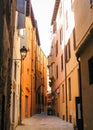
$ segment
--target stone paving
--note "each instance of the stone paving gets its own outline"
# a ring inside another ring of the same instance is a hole
[[[23,125],[18,126],[17,125],[16,130],[74,130],[73,127],[74,126],[70,123],[68,123],[64,121],[58,117],[54,116],[48,116],[45,114],[37,114],[32,117],[27,119],[26,118],[23,122],[22,121]]]

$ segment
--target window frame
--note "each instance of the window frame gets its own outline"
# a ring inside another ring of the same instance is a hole
[[[67,63],[70,59],[71,57],[71,55],[70,44],[70,40],[69,38],[67,45],[65,47],[65,57]]]
[[[17,64],[15,60],[14,65],[14,78],[16,81],[17,69]]]
[[[69,96],[68,94],[69,98],[69,101],[71,101],[72,97],[71,84],[71,78],[69,76],[68,81],[68,90]]]
[[[56,65],[56,79],[58,79],[58,65]]]
[[[65,100],[64,96],[65,96],[64,88],[64,84],[62,84],[62,103],[66,102],[65,101],[64,98]]]
[[[63,53],[61,56],[61,71],[63,71]]]
[[[56,42],[56,51],[55,49],[56,53],[56,58],[58,54],[58,39]]]
[[[73,45],[75,51],[76,48],[76,39],[75,28],[73,30]]]

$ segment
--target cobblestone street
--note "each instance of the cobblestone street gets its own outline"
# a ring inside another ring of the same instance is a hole
[[[26,119],[22,122],[24,124],[20,126],[18,126],[17,125],[16,130],[73,130],[73,125],[70,123],[68,123],[64,121],[58,117],[52,116],[48,116],[45,114],[38,114],[30,118]]]

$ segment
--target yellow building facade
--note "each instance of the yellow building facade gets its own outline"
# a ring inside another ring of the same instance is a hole
[[[93,66],[93,32],[93,1],[90,0],[90,1],[85,0],[83,4],[83,1],[78,1],[76,0],[74,3],[74,12],[75,24],[76,42],[75,46],[76,48],[76,56],[78,61],[79,67],[79,74],[80,80],[79,84],[80,92],[80,102],[82,109],[82,121],[83,129],[86,130],[92,130],[93,128],[93,114],[92,110],[93,110],[92,100],[93,96],[92,97],[93,89],[93,70],[92,72]],[[77,116],[77,121],[78,127],[80,127],[80,123]],[[79,14],[81,15],[78,15]],[[78,110],[77,111],[78,113]]]
[[[87,1],[88,0],[82,1],[74,0],[72,1],[56,0],[54,8],[53,16],[52,18],[51,25],[53,25],[53,34],[52,41],[51,50],[50,54],[48,58],[48,64],[50,72],[50,80],[51,80],[50,84],[52,88],[52,95],[53,109],[55,109],[55,114],[65,120],[71,122],[75,125],[77,125],[78,129],[91,130],[93,129],[93,121],[92,123],[93,117],[92,112],[93,106],[91,101],[92,97],[92,93],[93,75],[92,71],[93,65],[93,34],[93,3],[91,0]]]
[[[75,40],[74,29],[75,25],[74,16],[73,12],[71,8],[71,4],[70,0],[69,2],[62,0],[57,0],[55,3],[53,15],[51,23],[53,26],[53,35],[52,39],[51,51],[49,57],[49,64],[51,84],[53,96],[52,98],[53,100],[53,108],[55,111],[55,115],[59,116],[64,120],[68,121],[74,124],[76,124],[76,97],[79,96],[78,71],[78,63],[75,54],[74,44]]]

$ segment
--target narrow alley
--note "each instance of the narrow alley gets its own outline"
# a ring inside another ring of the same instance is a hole
[[[25,119],[22,123],[23,125],[18,126],[17,125],[16,130],[73,130],[73,125],[70,123],[66,123],[68,122],[64,121],[58,117],[54,116],[47,116],[47,114],[43,113],[39,114],[37,114],[33,116],[30,118]]]
[[[0,130],[93,130],[93,0],[0,0]]]

